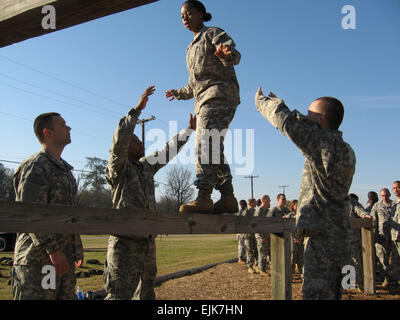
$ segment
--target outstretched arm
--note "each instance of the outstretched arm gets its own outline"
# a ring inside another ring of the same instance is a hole
[[[196,116],[190,115],[188,128],[181,130],[181,132],[170,140],[165,146],[162,150],[155,152],[151,155],[141,159],[140,161],[145,161],[151,165],[153,170],[154,174],[176,156],[189,139],[192,132],[196,130]]]
[[[113,136],[112,143],[110,151],[110,159],[108,164],[108,168],[109,172],[113,175],[118,173],[128,158],[128,152],[131,139],[140,114],[142,110],[146,107],[149,97],[149,96],[153,94],[155,90],[155,86],[149,86],[144,92],[141,96],[136,106],[129,111],[128,114],[121,119],[115,131]]]
[[[194,96],[194,94],[190,84],[187,84],[186,86],[178,90],[172,89],[167,90],[165,93],[166,98],[170,100],[168,101],[171,101],[175,99],[180,100],[188,100],[193,98]]]

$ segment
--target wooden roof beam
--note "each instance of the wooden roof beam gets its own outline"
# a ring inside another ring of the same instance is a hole
[[[0,48],[35,37],[70,27],[92,20],[123,11],[147,4],[158,1],[159,0],[0,0]],[[56,29],[47,29],[43,28],[42,23],[43,19],[48,20],[48,16],[49,11],[42,12],[42,8],[47,5],[53,6],[56,14]]]

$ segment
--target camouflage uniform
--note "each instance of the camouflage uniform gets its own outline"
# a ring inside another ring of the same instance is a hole
[[[340,299],[342,293],[341,282],[342,276],[341,269],[350,262],[350,229],[348,193],[355,170],[355,153],[349,145],[344,142],[340,131],[329,131],[322,129],[320,125],[295,110],[291,112],[280,98],[271,98],[260,95],[257,99],[256,104],[262,115],[291,140],[300,150],[306,158],[302,178],[298,210],[296,218],[296,234],[309,237],[305,243],[303,299]]]
[[[298,270],[301,275],[303,273],[304,259],[304,240],[301,236],[297,236],[294,232],[291,236],[292,241],[291,242],[291,254],[292,268],[292,272],[295,272],[296,268],[296,264],[297,264]],[[295,219],[296,219],[296,214],[295,212],[291,212],[285,216],[286,218]]]
[[[75,261],[83,259],[83,249],[80,235],[24,233],[20,233],[17,237],[14,253],[14,265],[12,271],[12,285],[13,299],[24,300],[76,299],[75,290],[76,279],[75,274]],[[76,194],[77,188],[75,179],[71,173],[72,167],[62,159],[58,160],[45,151],[40,151],[23,162],[16,171],[14,175],[14,187],[16,195],[16,201],[29,202],[36,202],[46,204],[57,204],[73,206],[76,204]],[[42,268],[47,265],[53,266],[48,255],[59,250],[62,251],[69,261],[70,269],[68,273],[56,276],[56,290],[42,288],[42,281],[46,274],[42,274]]]
[[[352,230],[351,247],[351,256],[353,264],[356,270],[356,282],[360,289],[363,289],[363,264],[362,255],[361,234],[361,230]],[[369,214],[358,201],[350,197],[349,199],[350,205],[350,218],[363,218]]]
[[[257,246],[256,242],[255,235],[254,233],[246,233],[244,234],[243,235],[244,243],[246,250],[246,263],[249,268],[254,266],[256,264],[257,254]],[[250,217],[254,216],[255,212],[255,209],[247,208],[245,212],[244,216]]]
[[[389,268],[389,261],[391,246],[391,233],[390,229],[391,225],[391,211],[394,203],[391,201],[385,205],[382,200],[378,202],[372,207],[370,215],[374,218],[374,226],[375,248],[377,264],[377,278],[380,280],[388,276]]]
[[[393,271],[393,277],[398,283],[400,280],[400,199],[398,198],[395,202],[392,208],[391,217],[392,217],[391,222],[391,238],[393,247],[392,251],[392,255],[391,259]]]
[[[197,180],[193,183],[200,189],[205,189],[212,187],[219,189],[222,184],[232,182],[232,177],[229,165],[224,156],[224,148],[223,143],[226,132],[240,102],[239,91],[239,86],[233,66],[240,62],[241,55],[235,48],[235,43],[224,30],[214,27],[208,27],[204,26],[194,38],[187,49],[186,61],[189,74],[189,81],[186,86],[173,92],[173,96],[179,100],[195,99],[194,111],[197,117],[196,142],[196,157],[195,170]],[[229,46],[232,52],[228,59],[220,59],[214,55],[219,43]],[[211,137],[213,133],[216,139],[214,143]]]
[[[244,243],[243,234],[237,234],[238,244],[238,259],[241,259],[242,261],[246,261],[246,249]],[[245,210],[247,209],[243,209],[241,208],[237,214],[237,216],[245,216]]]
[[[282,218],[291,212],[290,211],[287,206],[285,206],[281,208],[277,206],[271,209],[268,214],[268,217],[273,217]]]
[[[138,162],[128,161],[128,149],[140,112],[132,108],[127,115],[121,119],[115,131],[110,152],[110,157],[105,176],[108,183],[111,187],[113,207],[117,209],[155,210],[155,196],[154,175],[170,160],[174,157],[188,140],[193,130],[187,129],[183,130],[168,143],[161,152],[156,152],[149,156],[141,158]],[[129,235],[111,235],[108,243],[107,258],[105,262],[104,276],[105,288],[108,294],[106,300],[129,300],[135,292],[135,299],[155,300],[154,286],[156,274],[156,248],[154,235],[143,236]]]
[[[257,245],[258,255],[258,267],[261,271],[266,272],[267,268],[267,267],[270,263],[270,234],[268,233],[263,234],[259,233],[256,233],[255,236]],[[255,212],[254,216],[263,217],[267,217],[269,212],[269,208],[265,207],[258,207]]]

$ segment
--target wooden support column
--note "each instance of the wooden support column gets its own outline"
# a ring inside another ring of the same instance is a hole
[[[271,300],[292,300],[291,270],[291,261],[290,248],[291,234],[289,231],[285,231],[282,233],[270,233],[271,269]]]
[[[361,228],[362,242],[363,271],[364,279],[364,292],[371,294],[376,294],[375,277],[375,251],[373,229],[371,228]]]

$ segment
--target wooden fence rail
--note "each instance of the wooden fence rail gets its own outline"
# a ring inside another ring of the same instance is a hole
[[[30,203],[0,201],[0,232],[22,233],[21,232],[76,234],[116,234],[125,235],[134,234],[138,235],[159,234],[226,234],[249,233],[271,233],[271,299],[292,299],[291,280],[290,242],[295,228],[295,219],[289,219],[254,217],[240,217],[232,215],[182,214],[96,208],[89,208],[71,207]],[[364,290],[369,293],[375,293],[375,259],[373,234],[371,221],[359,219],[351,219],[353,229],[361,229],[364,273]]]

